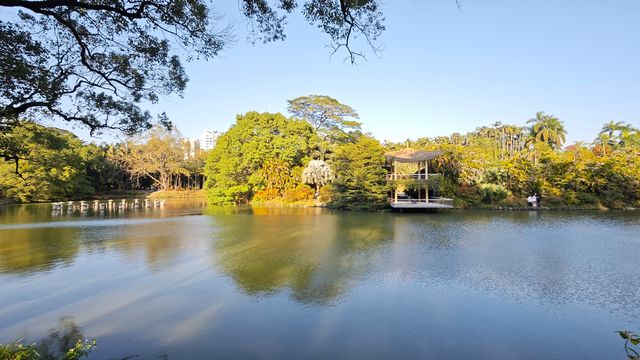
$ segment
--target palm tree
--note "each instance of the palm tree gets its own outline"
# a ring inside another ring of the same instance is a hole
[[[566,130],[564,127],[564,123],[552,115],[546,115],[541,111],[536,113],[536,117],[527,121],[527,123],[532,123],[531,129],[531,137],[534,142],[543,142],[549,144],[552,148],[556,149],[562,146],[566,140]]]
[[[616,122],[612,120],[608,123],[603,124],[602,131],[601,129],[600,134],[604,134],[605,133],[609,135],[609,137],[613,138],[614,137],[616,132],[621,130],[627,126],[624,122]]]
[[[618,138],[620,146],[625,147],[631,146],[638,143],[640,139],[640,132],[635,128],[629,124],[623,123],[619,130],[619,134]]]
[[[608,146],[613,147],[618,144],[618,137],[619,137],[617,133],[622,131],[625,127],[625,122],[616,122],[612,120],[610,122],[603,124],[602,129],[599,133],[599,137],[608,139]]]
[[[601,156],[605,156],[607,152],[606,149],[607,145],[612,143],[611,136],[606,132],[601,132],[598,136],[598,137],[594,143],[594,145],[598,145],[600,148],[600,154]]]

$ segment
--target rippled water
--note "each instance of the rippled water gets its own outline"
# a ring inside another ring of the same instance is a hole
[[[640,331],[640,214],[636,212],[523,212],[453,211],[425,214],[351,213],[312,209],[206,209],[195,203],[175,202],[166,207],[118,215],[52,216],[48,205],[0,206],[0,342],[24,337],[35,340],[43,336],[63,318],[77,325],[86,338],[97,338],[99,347],[89,358],[121,358],[134,355],[150,358],[313,358],[548,359],[625,359],[622,342],[613,331],[624,329]]]

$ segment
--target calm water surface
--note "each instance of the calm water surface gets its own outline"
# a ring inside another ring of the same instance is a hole
[[[98,347],[90,359],[109,359],[137,355],[145,359],[220,358],[306,359],[310,358],[533,359],[625,359],[622,342],[613,331],[623,329],[640,331],[640,214],[636,212],[492,212],[452,211],[428,214],[373,214],[334,212],[317,209],[207,209],[194,202],[171,202],[164,208],[128,213],[124,216],[95,215],[51,216],[49,205],[0,206],[0,342],[25,336],[35,342],[62,321],[76,325],[85,337],[98,339]]]

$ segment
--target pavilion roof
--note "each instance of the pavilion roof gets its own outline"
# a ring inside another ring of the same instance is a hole
[[[407,148],[396,151],[390,152],[385,154],[387,161],[391,162],[394,161],[406,163],[421,162],[431,160],[435,158],[443,153],[442,151],[434,151],[416,150]]]

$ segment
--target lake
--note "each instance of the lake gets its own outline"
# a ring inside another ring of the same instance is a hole
[[[640,212],[465,211],[455,210],[423,214],[337,212],[321,209],[255,208],[206,208],[197,201],[169,201],[166,207],[116,214],[52,215],[50,204],[0,206],[0,342],[24,337],[35,342],[55,327],[68,326],[99,343],[89,359],[136,358],[202,359],[206,358],[235,359],[361,359],[625,359],[623,344],[615,330],[640,331]]]

